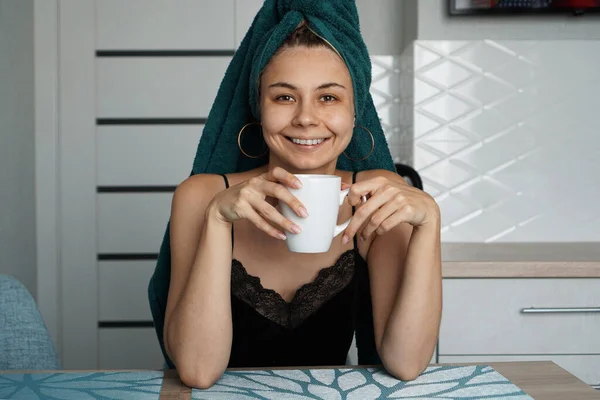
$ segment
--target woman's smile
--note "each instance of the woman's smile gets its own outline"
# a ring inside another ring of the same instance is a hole
[[[322,147],[325,143],[329,141],[330,138],[311,138],[289,137],[286,136],[286,138],[292,145],[295,150],[304,151],[309,151],[318,149]]]

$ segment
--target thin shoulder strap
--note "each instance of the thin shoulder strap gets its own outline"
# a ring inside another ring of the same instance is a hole
[[[229,182],[227,176],[224,174],[219,174],[223,177],[225,184],[226,189],[228,189],[230,185],[229,186]]]
[[[354,248],[356,251],[358,250],[357,235],[354,235],[353,240]],[[356,179],[358,172],[359,171],[354,171],[352,177],[352,184],[354,184],[356,183]],[[352,215],[354,216],[356,208],[355,206],[352,206]]]
[[[230,186],[229,181],[226,175],[224,174],[219,174],[223,177],[226,189],[228,189]],[[232,251],[233,249],[234,242],[234,238],[233,223],[232,225],[231,235],[232,247]]]

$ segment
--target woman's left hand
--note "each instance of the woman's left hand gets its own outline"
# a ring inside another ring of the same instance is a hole
[[[381,176],[355,183],[351,186],[348,196],[349,203],[353,206],[359,206],[365,196],[368,200],[357,209],[350,223],[344,232],[343,243],[347,243],[355,234],[359,233],[361,239],[366,240],[374,234],[381,236],[393,229],[401,223],[407,223],[415,227],[428,225],[439,226],[440,213],[436,202],[430,195],[419,189],[395,179]]]

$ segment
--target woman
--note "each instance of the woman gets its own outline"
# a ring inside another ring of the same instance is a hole
[[[440,210],[430,196],[405,184],[397,174],[387,170],[367,170],[354,173],[336,168],[355,131],[370,133],[367,129],[355,130],[358,79],[353,81],[350,70],[338,51],[311,29],[310,21],[304,21],[283,43],[259,73],[256,108],[268,152],[265,164],[249,170],[224,174],[195,174],[179,185],[173,197],[170,226],[170,279],[163,334],[164,347],[184,383],[192,387],[206,388],[216,382],[227,367],[254,367],[343,364],[356,327],[356,314],[360,306],[357,295],[360,285],[370,281],[375,346],[386,370],[400,379],[409,380],[418,376],[428,364],[436,345],[441,313]],[[329,251],[321,254],[290,254],[285,245],[286,234],[298,232],[299,227],[283,217],[274,207],[277,202],[286,202],[300,216],[306,216],[306,210],[287,188],[298,187],[297,173],[338,175],[350,190],[347,202],[340,208],[339,222],[355,215],[345,231],[335,239]]]

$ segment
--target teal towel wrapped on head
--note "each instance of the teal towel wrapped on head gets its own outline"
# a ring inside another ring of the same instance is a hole
[[[221,174],[246,171],[268,163],[268,155],[255,159],[247,157],[240,152],[237,140],[240,129],[249,122],[260,121],[259,104],[259,79],[262,71],[289,35],[304,21],[312,31],[329,43],[343,59],[348,67],[353,84],[355,108],[355,125],[366,127],[373,135],[375,145],[370,157],[360,161],[371,151],[372,141],[366,131],[356,128],[351,142],[345,152],[359,162],[340,156],[337,167],[342,170],[355,171],[378,169],[396,170],[369,90],[371,82],[371,65],[369,54],[360,32],[358,12],[354,0],[266,0],[251,25],[228,67],[206,122],[193,164],[192,174],[207,173]],[[173,367],[165,351],[163,340],[163,325],[170,278],[170,248],[168,227],[160,251],[156,268],[148,288],[151,308],[159,341],[168,365]],[[374,347],[372,320],[370,303],[359,318],[357,332],[357,344],[360,364],[375,364],[380,362]],[[244,149],[248,154],[258,155],[264,152],[264,143],[257,141],[248,144],[244,141]]]

